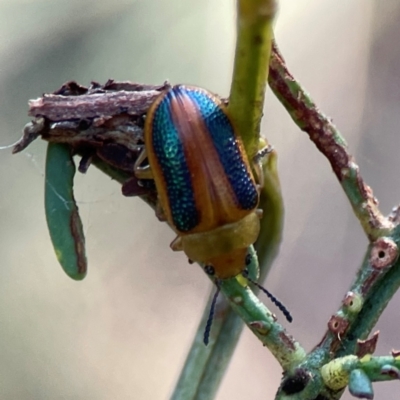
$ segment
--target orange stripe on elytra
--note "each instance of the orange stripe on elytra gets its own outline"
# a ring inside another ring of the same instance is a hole
[[[183,146],[187,164],[191,174],[192,184],[195,196],[196,207],[199,213],[199,224],[188,233],[207,231],[228,223],[234,222],[244,217],[250,211],[240,209],[234,191],[229,182],[216,150],[211,136],[206,127],[199,109],[190,96],[185,93],[172,97],[170,104],[173,122],[178,131]]]

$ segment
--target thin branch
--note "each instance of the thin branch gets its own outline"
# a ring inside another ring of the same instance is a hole
[[[235,55],[234,68],[230,92],[228,110],[243,140],[247,152],[250,156],[254,156],[259,146],[260,125],[263,112],[264,101],[268,71],[268,67],[271,51],[271,44],[273,37],[273,22],[277,7],[276,0],[240,0],[236,3],[238,8],[237,29],[237,37]]]
[[[143,115],[161,92],[170,86],[167,82],[162,85],[142,85],[129,82],[117,82],[110,80],[104,85],[93,82],[88,89],[73,82],[69,82],[52,94],[46,94],[40,98],[29,101],[29,115],[34,117],[43,116],[52,121],[70,120],[77,119],[107,118],[109,116],[121,114],[136,115]]]
[[[210,300],[205,308],[204,312],[191,347],[171,398],[171,400],[185,400],[190,399],[197,400],[214,398],[233,353],[235,347],[232,343],[236,344],[242,331],[244,325],[242,320],[232,309],[228,301],[223,295],[218,300],[215,315],[212,326],[211,336],[211,340],[208,346],[204,346],[203,339],[206,324],[209,314]],[[210,298],[211,299],[215,290],[214,284]]]
[[[306,132],[317,147],[328,158],[332,168],[349,200],[356,216],[371,241],[390,232],[394,225],[391,221],[383,216],[378,207],[378,202],[374,196],[371,189],[364,181],[360,174],[358,166],[355,162],[354,158],[349,152],[345,140],[329,118],[324,115],[288,70],[284,60],[280,53],[276,43],[274,43],[270,64],[269,85],[273,91],[300,129]]]
[[[221,289],[233,309],[266,347],[271,351],[284,370],[292,368],[305,358],[305,351],[297,341],[290,335],[286,331],[283,326],[278,323],[275,316],[271,312],[256,296],[249,287],[245,287],[235,278],[223,280],[220,284]],[[251,252],[255,255],[254,251],[251,247]],[[258,260],[255,256],[253,260]]]
[[[276,399],[286,399],[287,394],[292,394],[294,399],[314,398],[339,399],[343,389],[350,380],[347,370],[345,380],[335,387],[336,371],[330,370],[335,361],[342,359],[346,369],[350,361],[356,365],[352,378],[351,390],[355,393],[362,393],[366,396],[371,396],[372,390],[367,373],[359,369],[362,355],[375,350],[377,335],[366,339],[390,300],[400,286],[399,233],[397,208],[388,219],[384,217],[379,210],[377,201],[359,173],[359,169],[348,149],[344,139],[329,119],[320,112],[309,96],[293,78],[274,43],[270,66],[269,85],[299,127],[306,132],[317,147],[328,159],[362,226],[371,241],[362,265],[351,288],[346,294],[339,309],[329,320],[327,332],[319,345],[307,355],[306,359],[284,377]],[[321,369],[323,365],[324,371],[332,371],[328,387],[321,378]],[[391,373],[396,370],[387,366],[385,368]],[[332,364],[326,364],[333,358]]]
[[[324,365],[322,369],[322,374],[325,384],[332,389],[335,390],[343,389],[349,382],[352,372],[358,369],[363,371],[371,382],[376,382],[400,379],[400,358],[393,356],[372,356],[369,354],[360,359],[356,356],[352,355],[338,358]]]

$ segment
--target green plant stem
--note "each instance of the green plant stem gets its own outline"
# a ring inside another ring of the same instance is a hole
[[[284,369],[292,367],[305,357],[305,351],[292,337],[288,335],[282,326],[276,322],[270,311],[263,305],[249,289],[241,285],[236,278],[220,282],[221,290],[227,298],[221,298],[216,310],[211,332],[210,343],[206,348],[203,342],[204,333],[209,314],[210,299],[204,313],[181,374],[172,396],[173,400],[193,399],[198,400],[205,400],[214,398],[240,335],[244,321],[262,342],[276,357]],[[253,249],[249,249],[253,256],[253,262],[258,264],[258,260]],[[258,270],[258,266],[249,266],[253,271]]]
[[[221,290],[229,300],[231,306],[234,310],[250,328],[259,339],[273,354],[284,370],[288,369],[297,364],[305,358],[305,352],[298,342],[294,340],[276,320],[273,314],[263,305],[249,288],[245,288],[234,278],[221,282]]]
[[[263,167],[264,175],[264,185],[261,191],[259,208],[263,210],[263,217],[261,221],[261,228],[259,236],[255,244],[260,267],[260,277],[259,281],[263,282],[269,271],[278,253],[283,233],[284,208],[283,201],[277,169],[277,153],[274,151],[268,155]]]
[[[395,211],[390,218],[385,218],[379,210],[371,189],[367,186],[360,175],[359,168],[347,148],[345,141],[336,128],[326,116],[320,112],[310,97],[288,71],[275,43],[270,65],[269,85],[299,127],[306,132],[317,147],[328,159],[364,230],[371,242],[356,278],[337,312],[331,318],[328,324],[328,330],[320,344],[297,366],[286,374],[275,399],[288,400],[286,389],[300,376],[308,376],[312,377],[298,393],[291,395],[290,400],[317,398],[336,400],[340,398],[348,381],[344,380],[341,387],[337,387],[335,393],[326,387],[321,375],[321,367],[325,370],[329,367],[324,367],[331,359],[342,360],[347,369],[349,360],[355,363],[356,373],[360,368],[360,360],[357,354],[360,339],[366,339],[391,298],[400,286],[400,262],[397,258],[400,241],[399,228],[395,226],[398,221],[398,216]],[[367,378],[360,372],[357,382],[364,382],[364,386],[353,385],[353,390],[363,389],[370,395]],[[373,376],[371,368],[366,375]],[[370,351],[374,352],[374,346],[370,344]],[[389,359],[381,359],[385,362]]]
[[[234,70],[228,107],[230,114],[243,140],[246,150],[250,157],[254,155],[259,147],[260,124],[264,102],[265,89],[268,75],[268,66],[271,50],[271,42],[273,37],[272,24],[275,11],[275,1],[265,0],[238,0],[237,38]],[[173,395],[172,399],[212,399],[215,395],[240,336],[244,324],[241,319],[224,298],[217,314],[222,318],[214,321],[212,330],[213,340],[206,348],[200,339],[203,335],[209,312],[208,306],[205,310],[195,338]],[[261,280],[265,277],[277,253],[282,236],[283,206],[276,166],[276,154],[269,156],[263,166],[265,177],[265,184],[261,194],[260,207],[266,211],[263,217],[259,239],[256,244],[257,251],[261,267]]]
[[[341,346],[337,353],[338,356],[342,356],[346,354],[351,354],[354,350],[357,343],[357,339],[362,338],[360,339],[366,338],[373,328],[389,302],[400,287],[400,261],[399,259],[377,283],[366,297],[365,302],[361,310],[354,319],[349,327],[346,335],[343,339]]]
[[[271,44],[273,37],[273,21],[276,10],[276,2],[272,0],[238,0],[237,35],[233,76],[231,86],[228,109],[233,120],[243,140],[247,153],[252,157],[258,149],[258,142],[260,130],[260,124],[263,111],[265,91],[268,74],[268,66],[271,53]]]
[[[215,396],[230,360],[235,347],[232,344],[232,338],[238,339],[243,327],[243,322],[240,318],[231,308],[225,297],[221,296],[217,304],[215,315],[212,327],[212,339],[208,346],[204,346],[203,339],[206,325],[209,315],[211,300],[215,292],[215,288],[213,284],[210,300],[205,309],[190,350],[187,356],[186,361],[174,390],[171,400],[184,400],[188,399],[203,400],[213,399]]]
[[[309,353],[302,363],[296,366],[294,370],[288,373],[295,377],[299,370],[306,371],[312,378],[304,390],[299,393],[298,397],[293,397],[293,400],[300,399],[316,398],[318,394],[329,400],[338,400],[342,395],[342,391],[330,392],[326,388],[321,375],[322,371],[328,368],[324,366],[333,359],[338,359],[348,357],[340,368],[344,368],[343,365],[348,365],[348,360],[354,361],[360,359],[356,356],[359,339],[366,339],[388,303],[400,286],[400,259],[392,265],[388,265],[386,269],[382,271],[381,275],[376,277],[375,283],[368,287],[368,291],[362,291],[366,284],[370,285],[374,273],[371,269],[370,263],[373,246],[369,247],[358,275],[348,292],[355,294],[360,297],[360,302],[353,301],[351,306],[344,301],[333,317],[339,323],[337,332],[330,325],[321,342],[314,350]],[[280,391],[275,399],[286,400],[286,395]],[[329,378],[331,382],[340,378],[332,372]],[[347,384],[347,372],[343,372],[344,376],[343,387]]]
[[[307,133],[316,146],[328,159],[342,187],[350,202],[355,214],[369,238],[373,240],[386,234],[394,227],[393,223],[383,216],[379,210],[371,189],[362,179],[359,172],[359,168],[354,159],[349,153],[344,139],[328,117],[321,113],[311,98],[289,72],[276,44],[274,44],[270,62],[269,85],[277,97],[299,128]]]
[[[348,383],[351,372],[356,369],[360,369],[364,372],[371,382],[376,382],[392,380],[400,378],[400,358],[392,356],[375,356],[367,355],[360,359],[356,356],[350,355],[333,360],[322,367],[322,374],[325,384],[332,389],[335,390],[343,389]]]
[[[354,211],[365,231],[371,240],[376,240],[368,249],[363,263],[355,280],[348,293],[352,293],[360,297],[361,304],[360,309],[354,312],[344,302],[332,320],[343,325],[342,331],[338,332],[332,329],[328,330],[322,342],[308,357],[311,366],[313,360],[319,360],[316,364],[321,366],[334,355],[341,356],[354,354],[358,339],[366,338],[373,328],[387,304],[400,285],[400,270],[399,262],[389,264],[380,270],[370,265],[375,245],[382,236],[386,236],[393,241],[395,248],[399,246],[399,235],[393,228],[394,224],[381,214],[370,189],[363,181],[358,168],[348,150],[344,140],[334,125],[319,111],[310,97],[288,71],[275,43],[271,59],[269,83],[272,89],[298,126],[309,134],[310,138],[318,148],[329,160],[352,206]]]

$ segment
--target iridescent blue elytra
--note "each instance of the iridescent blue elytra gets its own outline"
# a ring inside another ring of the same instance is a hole
[[[210,96],[201,91],[191,90],[190,95],[196,104],[202,117],[213,142],[230,183],[235,193],[239,206],[245,210],[250,210],[256,207],[258,203],[258,193],[254,184],[252,177],[247,169],[243,156],[243,151],[240,147],[231,122],[221,106],[216,104]],[[179,87],[176,88],[175,92],[178,97],[185,88]]]
[[[180,140],[178,132],[173,122],[170,112],[170,103],[172,92],[168,92],[163,101],[160,102],[153,115],[152,128],[153,135],[152,140],[155,154],[161,167],[162,173],[166,183],[167,193],[173,221],[176,228],[182,232],[187,232],[194,228],[198,223],[198,214],[196,208],[190,173],[185,157],[183,146]]]
[[[247,162],[243,155],[243,150],[225,110],[218,101],[207,92],[201,89],[182,86],[175,86],[165,93],[147,116],[150,121],[152,149],[165,184],[167,202],[173,224],[179,232],[189,232],[196,228],[202,218],[202,206],[196,203],[196,192],[209,188],[211,195],[211,202],[217,207],[226,201],[218,193],[221,189],[215,190],[213,181],[216,171],[208,171],[206,166],[210,161],[211,155],[201,149],[204,142],[211,143],[217,158],[214,163],[219,162],[226,183],[218,179],[218,185],[222,183],[230,187],[228,194],[238,210],[252,210],[258,205],[258,193]],[[230,222],[230,218],[221,217],[227,221],[217,221],[218,224]],[[194,177],[198,185],[193,182]]]

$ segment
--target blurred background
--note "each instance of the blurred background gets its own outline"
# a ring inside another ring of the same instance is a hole
[[[0,399],[95,399],[168,399],[182,367],[210,289],[210,282],[199,268],[188,265],[185,256],[172,252],[168,246],[174,235],[167,226],[157,221],[152,210],[139,200],[122,197],[119,185],[91,167],[85,176],[77,175],[75,190],[86,232],[89,273],[83,282],[74,282],[65,275],[56,261],[45,223],[43,204],[45,142],[38,140],[21,154],[11,156],[11,149],[0,150]],[[156,84],[165,81],[200,85],[222,95],[228,95],[234,53],[235,7],[234,0],[69,0],[0,0],[0,147],[18,141],[27,118],[27,100],[53,91],[72,78],[85,86],[93,80],[103,83],[109,78]],[[356,0],[281,0],[276,26],[276,38],[293,74],[301,81],[324,112],[333,118],[348,142],[367,182],[372,186],[385,214],[400,200],[399,170],[400,126],[400,5],[397,0],[374,1]],[[286,209],[284,241],[266,286],[285,303],[295,317],[288,330],[309,350],[321,339],[330,315],[334,313],[351,283],[364,254],[367,242],[328,164],[305,135],[298,130],[272,94],[268,93],[262,130],[278,151],[280,174]],[[278,364],[249,331],[245,330],[217,396],[219,400],[250,398],[256,400],[272,399],[282,375]],[[381,332],[377,354],[382,355],[400,346],[399,313],[400,297],[396,296],[377,324]],[[376,399],[398,400],[398,383],[375,383]]]

